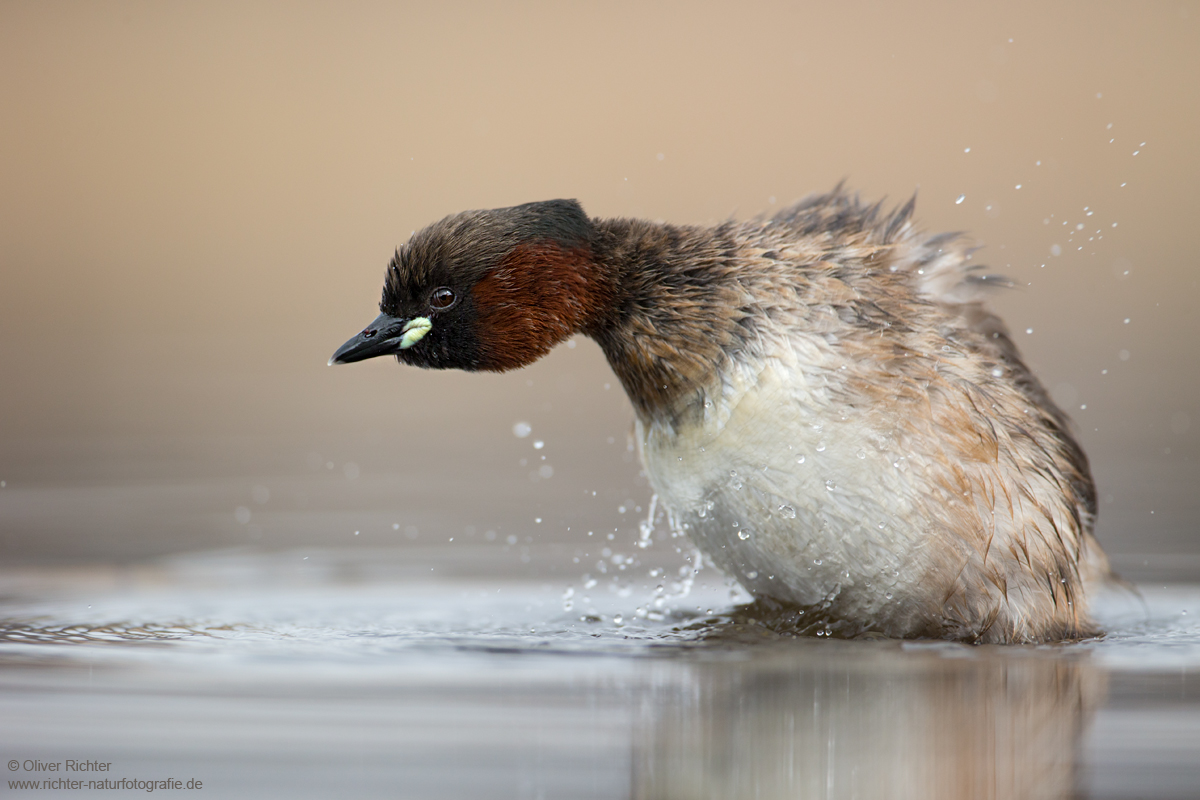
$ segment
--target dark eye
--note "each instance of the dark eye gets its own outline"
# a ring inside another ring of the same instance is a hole
[[[446,310],[453,306],[457,301],[457,297],[454,291],[445,287],[441,287],[432,292],[429,299],[429,305],[431,309],[438,310]]]

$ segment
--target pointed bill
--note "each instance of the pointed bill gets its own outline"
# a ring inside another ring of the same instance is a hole
[[[407,320],[383,313],[356,335],[340,347],[329,360],[329,365],[351,363],[375,357],[395,354],[400,350],[410,348],[422,339],[432,328],[432,321],[426,317],[417,317]]]

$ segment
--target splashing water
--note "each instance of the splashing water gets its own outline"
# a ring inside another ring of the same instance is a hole
[[[653,544],[653,535],[655,528],[655,519],[657,512],[657,505],[658,501],[657,494],[653,494],[651,497],[646,518],[639,523],[639,529],[640,537],[638,543],[638,547],[643,549],[647,548]]]

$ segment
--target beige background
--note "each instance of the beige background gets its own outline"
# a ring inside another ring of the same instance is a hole
[[[1101,537],[1130,573],[1197,552],[1200,293],[1195,247],[1200,144],[1200,3],[836,4],[135,3],[44,4],[0,3],[0,523],[0,556],[9,562],[144,558],[173,551],[247,544],[263,546],[433,544],[494,530],[526,540],[574,542],[583,527],[631,535],[647,492],[624,446],[631,413],[595,346],[584,339],[523,373],[493,376],[415,372],[383,360],[329,370],[327,356],[374,315],[385,261],[412,230],[453,211],[575,196],[590,213],[704,222],[759,213],[846,179],[867,198],[901,202],[919,186],[918,217],[929,230],[966,230],[984,246],[980,259],[1025,285],[995,299],[1041,377],[1075,418],[1101,487]],[[528,440],[512,436],[515,421],[533,425]]]

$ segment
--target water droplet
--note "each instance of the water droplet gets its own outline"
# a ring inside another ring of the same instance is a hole
[[[533,442],[533,447],[538,450],[543,449],[545,445],[544,441],[538,440]]]
[[[825,480],[825,486],[828,491],[833,491],[836,487],[836,483],[832,480]]]
[[[518,438],[524,438],[530,435],[532,429],[529,423],[520,421],[513,425],[512,432]]]
[[[822,441],[817,444],[816,451],[819,452],[824,452],[826,449],[826,445],[824,441]]]
[[[893,599],[893,593],[889,591],[885,593],[885,599],[889,600]]]
[[[1003,376],[1003,371],[1000,367],[992,368],[991,375],[998,378]]]
[[[815,558],[813,563],[819,566],[823,564],[823,560],[819,558]]]
[[[856,452],[856,456],[860,459],[865,459],[867,454],[866,454],[865,450],[860,448]]]
[[[796,464],[801,464],[805,463],[806,457],[802,455],[796,459]]]
[[[1025,331],[1026,334],[1032,334],[1033,332],[1033,328],[1027,328]]]
[[[753,570],[746,573],[747,578],[752,580],[758,577],[758,572]]]
[[[954,203],[958,204],[962,204],[964,202],[965,198],[965,194],[960,194]]]
[[[619,614],[613,617],[613,623],[619,625],[623,624],[623,616]]]
[[[793,519],[797,516],[795,508],[789,505],[781,505],[778,510],[782,516],[789,519]]]
[[[750,533],[745,530],[739,530],[737,535],[740,540],[746,540],[750,538]]]

